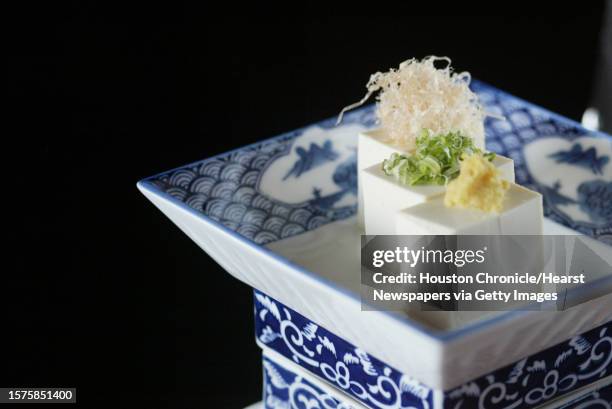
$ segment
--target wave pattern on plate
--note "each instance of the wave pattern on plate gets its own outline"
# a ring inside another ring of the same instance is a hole
[[[356,194],[356,168],[354,160],[342,163],[337,159],[332,182],[342,189],[338,193],[325,196],[314,185],[312,199],[300,204],[288,204],[265,195],[258,188],[258,183],[273,162],[289,154],[296,140],[311,127],[307,127],[147,179],[158,189],[206,216],[259,244],[265,244],[308,231],[330,222],[355,215],[356,205],[349,201],[342,201],[345,196]],[[576,230],[605,242],[612,242],[612,219],[602,205],[609,200],[612,190],[610,183],[604,185],[593,180],[570,186],[575,198],[559,202],[558,185],[541,183],[530,172],[524,149],[532,143],[547,138],[554,138],[575,143],[585,136],[592,136],[589,132],[572,121],[557,116],[478,81],[474,81],[473,86],[488,112],[504,116],[506,120],[488,118],[485,124],[488,149],[513,159],[517,183],[540,192],[544,195],[545,216]],[[603,167],[608,165],[609,151],[591,151],[574,161],[576,167],[583,169],[592,167],[600,177]],[[346,115],[342,126],[357,124],[365,128],[376,126],[374,106],[367,106]],[[304,165],[292,173],[289,167],[286,172],[292,176],[289,181],[299,178],[302,173],[316,168],[314,160],[309,166]],[[335,117],[312,125],[327,132],[334,132]],[[327,161],[334,161],[333,148],[331,144],[315,151],[326,152]],[[562,207],[568,204],[586,220],[581,220]],[[304,159],[313,160],[310,156],[304,151]],[[586,163],[590,158],[595,158],[598,162]],[[564,155],[562,164],[571,161]]]

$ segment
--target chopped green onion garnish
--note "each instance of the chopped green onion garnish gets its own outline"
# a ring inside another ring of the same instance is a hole
[[[440,185],[445,184],[459,175],[460,168],[459,163],[463,155],[471,155],[475,153],[482,153],[480,149],[474,146],[472,139],[457,132],[433,136],[425,129],[416,140],[416,149],[414,154],[409,156],[393,152],[389,159],[383,161],[383,170],[386,175],[395,177],[400,183],[410,185],[424,185],[433,184]],[[495,153],[486,153],[482,155],[491,162],[495,157]]]

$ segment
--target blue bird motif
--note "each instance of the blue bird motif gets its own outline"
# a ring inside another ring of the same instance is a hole
[[[314,187],[313,190],[313,194],[314,198],[309,203],[320,209],[330,209],[348,193],[357,194],[357,159],[355,153],[344,162],[337,166],[332,178],[334,182],[341,190],[335,193],[325,196],[321,196],[321,189]]]
[[[283,180],[287,179],[291,176],[298,178],[304,173],[325,163],[333,161],[339,157],[338,153],[333,150],[332,143],[330,140],[326,140],[321,147],[314,143],[311,143],[308,150],[301,147],[296,147],[296,153],[298,154],[299,158],[294,165],[284,177]]]
[[[314,198],[309,201],[309,203],[318,208],[323,210],[330,209],[340,200],[342,199],[347,192],[342,190],[332,194],[324,196],[321,195],[321,189],[315,187],[313,190],[313,194]]]
[[[549,206],[555,207],[559,205],[573,204],[577,202],[573,199],[560,193],[561,184],[558,180],[552,187],[549,187],[544,185],[540,185],[539,189],[543,195],[545,200]]]
[[[575,143],[568,152],[562,150],[549,155],[549,157],[554,159],[558,163],[566,163],[571,164],[591,170],[595,174],[603,174],[603,168],[608,163],[610,158],[606,155],[597,156],[597,152],[595,148],[591,147],[585,150],[582,147],[579,143]]]

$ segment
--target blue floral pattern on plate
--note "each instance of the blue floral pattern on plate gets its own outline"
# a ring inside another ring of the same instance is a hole
[[[342,402],[324,391],[302,376],[280,365],[267,357],[262,357],[262,364],[263,368],[264,390],[263,401],[265,409],[355,409],[350,403]]]
[[[258,341],[298,364],[331,384],[335,387],[374,408],[393,408],[410,407],[416,409],[428,409],[433,407],[433,394],[431,390],[414,379],[402,374],[361,350],[262,293],[255,291],[256,337]]]
[[[298,374],[263,356],[262,360],[263,374],[263,401],[265,409],[283,409],[302,408],[325,409],[352,409],[355,407],[347,402],[342,402],[326,393],[308,381],[308,377]],[[612,409],[612,383],[577,396],[562,404],[556,409]]]
[[[356,210],[356,134],[377,124],[372,105],[347,114],[341,126],[335,128],[333,118],[227,153],[148,178],[145,182],[256,243],[264,244],[312,230],[324,224],[354,215]],[[612,155],[612,136],[588,132],[578,124],[474,80],[473,88],[479,95],[488,112],[504,116],[506,120],[486,119],[487,148],[514,160],[517,183],[543,193],[546,216],[575,230],[612,244],[612,220],[605,204],[609,199],[612,170],[608,160]]]
[[[339,389],[372,408],[403,408],[428,409],[433,407],[435,391],[391,367],[275,300],[254,290],[256,340],[260,343],[276,351]],[[534,408],[552,399],[598,380],[610,374],[612,370],[612,326],[611,322],[472,381],[452,390],[443,392],[443,407],[450,409],[480,408],[484,409],[513,408]]]

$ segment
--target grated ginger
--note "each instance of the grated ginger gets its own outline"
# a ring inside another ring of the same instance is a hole
[[[367,85],[368,92],[362,101],[345,108],[340,114],[339,123],[343,113],[364,103],[373,93],[377,92],[377,115],[381,126],[393,142],[409,150],[414,148],[416,139],[424,129],[434,134],[446,134],[450,132],[459,132],[472,138],[476,147],[484,149],[484,119],[486,115],[477,96],[469,88],[471,78],[468,72],[454,73],[451,64],[451,60],[446,57],[431,56],[420,60],[412,59],[402,62],[397,69],[392,69],[387,72],[377,72],[371,76]],[[446,63],[445,68],[436,68],[435,63],[441,61]]]
[[[473,208],[479,209],[486,212],[495,212],[500,213],[503,209],[503,201],[510,184],[501,178],[499,171],[493,164],[480,153],[476,153],[463,159],[460,164],[460,171],[459,176],[448,184],[444,200],[445,206],[450,207]]]

